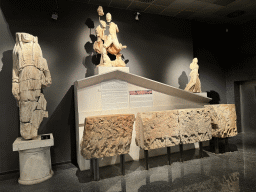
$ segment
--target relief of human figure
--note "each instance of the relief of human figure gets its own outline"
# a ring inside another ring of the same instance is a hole
[[[198,70],[199,70],[198,59],[196,58],[195,57],[190,65],[190,69],[192,70],[190,73],[190,77],[191,77],[189,82],[186,87],[185,90],[188,91],[196,93],[200,93],[201,91],[201,82],[200,82]]]
[[[41,89],[51,85],[51,77],[50,72],[48,68],[47,62],[45,58],[43,58],[42,51],[38,43],[38,38],[30,34],[26,33],[16,33],[16,43],[14,47],[13,54],[13,63],[12,86],[12,92],[17,102],[19,108],[20,122],[20,130],[21,136],[25,139],[35,139],[38,135],[38,129],[44,117],[48,117],[48,113],[46,110],[46,105],[47,103]]]
[[[106,17],[106,19],[109,24],[109,35],[107,36],[103,33],[106,29],[106,22],[99,19],[101,26],[99,25],[96,29],[97,40],[94,44],[94,50],[102,55],[101,58],[100,64],[97,66],[102,66],[109,67],[113,66],[114,67],[125,67],[125,63],[122,59],[122,54],[119,52],[123,49],[127,47],[128,46],[124,46],[120,43],[119,42],[116,34],[119,32],[118,26],[113,22],[111,22],[112,18],[111,14],[107,12]],[[103,9],[100,5],[97,10],[99,17],[104,15]],[[116,56],[116,60],[112,61],[110,59],[108,55],[108,53],[112,54]]]

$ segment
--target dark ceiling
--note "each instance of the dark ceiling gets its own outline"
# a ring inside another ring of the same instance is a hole
[[[147,13],[163,15],[193,20],[210,22],[223,23],[241,24],[256,18],[256,0],[70,0],[73,1],[77,1],[92,4],[129,10],[138,11],[143,14],[143,12]]]

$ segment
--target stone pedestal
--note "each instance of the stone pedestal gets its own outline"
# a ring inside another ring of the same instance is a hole
[[[203,92],[199,93],[194,93],[201,96],[207,97],[207,92]]]
[[[105,67],[99,66],[95,68],[94,73],[95,75],[99,75],[100,74],[109,72],[117,70],[129,73],[129,67]]]
[[[44,134],[50,136],[50,138],[43,139],[40,137],[45,135],[39,135],[36,139],[32,140],[26,140],[21,137],[18,137],[13,144],[13,151],[18,151],[19,153],[20,175],[20,177],[18,181],[20,184],[26,185],[30,185],[40,183],[52,177],[53,173],[51,165],[51,162],[50,147],[54,145],[53,135],[51,134]]]

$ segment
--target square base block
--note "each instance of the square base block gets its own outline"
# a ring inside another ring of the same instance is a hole
[[[53,173],[51,165],[50,146],[54,146],[53,139],[53,135],[51,134],[47,134],[50,135],[50,139],[42,140],[41,139],[41,135],[38,136],[37,139],[33,140],[26,140],[20,137],[16,139],[14,143],[13,144],[13,151],[19,151],[20,178],[19,178],[18,182],[21,184],[26,185],[30,185],[40,183],[52,177]]]
[[[109,72],[117,70],[129,73],[129,67],[105,67],[99,66],[95,68],[94,73],[95,75],[99,75],[100,74]]]

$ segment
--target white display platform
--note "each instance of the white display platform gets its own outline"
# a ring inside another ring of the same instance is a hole
[[[86,170],[90,168],[90,161],[84,159],[80,152],[80,145],[84,129],[84,121],[86,117],[92,116],[112,114],[135,114],[135,117],[138,112],[158,111],[189,108],[200,108],[209,103],[211,99],[204,96],[199,95],[186,91],[158,82],[136,75],[118,70],[104,73],[76,81],[74,84],[75,106],[76,114],[76,131],[77,159],[80,170]],[[129,154],[125,154],[126,161],[137,160],[144,158],[144,153],[135,143],[135,138],[136,134],[134,125],[131,145]],[[99,160],[99,166],[103,166],[120,163],[118,155],[113,157],[103,158]],[[151,150],[149,152],[149,157],[166,154],[166,148],[161,149]],[[198,147],[198,144],[191,144],[187,145],[184,145],[184,150],[186,150]],[[179,152],[179,146],[171,147],[171,152]],[[143,94],[143,92],[151,94]]]
[[[52,133],[48,134],[42,134],[45,135],[50,135],[50,139],[41,140],[41,135],[39,135],[36,139],[32,140],[26,140],[21,137],[19,137],[14,141],[13,146],[13,151],[18,151],[19,153],[20,175],[20,177],[18,181],[20,184],[26,185],[30,185],[43,182],[44,181],[52,177],[53,173],[51,163],[50,147],[54,145],[54,139]]]
[[[201,96],[207,97],[207,92],[203,92],[199,93],[194,93]]]
[[[97,75],[104,73],[105,73],[117,70],[129,73],[129,67],[105,67],[97,66],[94,71],[94,74]]]

